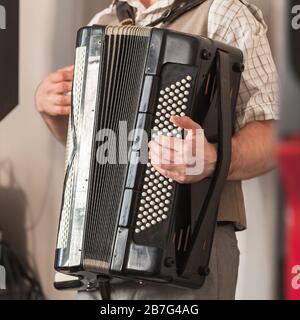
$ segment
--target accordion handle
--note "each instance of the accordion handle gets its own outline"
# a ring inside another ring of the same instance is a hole
[[[224,185],[228,177],[231,161],[232,144],[233,122],[233,118],[230,94],[230,59],[229,54],[220,50],[218,52],[218,66],[217,70],[218,74],[219,113],[218,124],[219,137],[218,150],[218,158],[215,172],[209,193],[201,212],[199,214],[191,240],[181,273],[183,277],[189,277],[196,274],[207,275],[210,254],[213,241],[214,233],[218,215],[218,210],[220,199]],[[208,246],[210,250],[207,250]],[[202,250],[204,254],[201,254]]]

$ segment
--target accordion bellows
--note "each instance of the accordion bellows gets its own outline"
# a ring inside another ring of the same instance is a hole
[[[147,144],[138,133],[133,137],[132,142],[124,143],[121,138],[134,130],[143,130],[149,134],[183,138],[182,129],[174,126],[170,120],[171,116],[189,116],[202,125],[209,141],[216,143],[226,135],[229,142],[232,136],[235,108],[241,75],[242,55],[239,50],[205,38],[160,29],[129,26],[108,27],[95,26],[83,28],[78,32],[72,100],[72,109],[69,127],[66,156],[66,171],[57,245],[55,266],[57,271],[78,277],[71,285],[81,289],[96,288],[101,278],[118,278],[150,281],[187,287],[198,288],[203,284],[209,260],[221,191],[219,186],[215,192],[216,176],[194,185],[180,185],[158,173],[147,159],[142,163],[140,157]],[[99,152],[103,144],[103,132],[114,132],[121,137],[116,143],[118,151],[114,163],[102,161],[105,156]],[[218,76],[220,61],[217,55],[220,51],[227,56],[228,71],[224,82],[228,95],[220,95],[220,80]],[[220,125],[220,106],[223,98],[228,100],[227,127]],[[190,255],[193,250],[198,242],[198,258],[190,264],[196,272],[185,272]],[[228,158],[224,170],[228,170]],[[218,156],[222,159],[222,149]],[[224,162],[220,161],[220,171]]]

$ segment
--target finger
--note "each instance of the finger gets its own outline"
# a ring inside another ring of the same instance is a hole
[[[48,79],[50,82],[59,83],[59,82],[72,81],[73,79],[73,75],[74,75],[73,71],[59,71],[49,74]]]
[[[161,146],[165,148],[168,148],[175,151],[180,152],[183,150],[183,146],[184,140],[172,137],[162,136],[157,136],[154,138],[154,142]]]
[[[61,106],[54,106],[53,111],[56,116],[66,116],[70,115],[71,111],[71,107]]]
[[[174,116],[172,118],[171,116],[171,121],[175,126],[180,127],[187,130],[201,129],[201,127],[198,123],[194,122],[191,118],[184,116],[185,117]]]
[[[168,179],[170,179],[176,181],[177,181],[179,177],[176,173],[165,170],[159,166],[154,164],[153,166],[156,171],[157,171],[163,176]]]
[[[58,106],[71,106],[71,98],[70,96],[60,95],[54,95],[50,97],[49,96],[49,100],[53,105]]]
[[[59,94],[67,93],[72,91],[72,85],[73,85],[71,81],[66,81],[64,82],[56,83],[51,87],[50,92],[56,93]]]
[[[151,152],[151,157],[150,157],[152,166],[153,165],[155,165],[159,167],[164,170],[172,172],[178,174],[185,174],[187,168],[185,164],[181,164],[173,163],[168,158],[166,161],[159,155],[153,152]]]
[[[71,107],[63,106],[56,106],[52,104],[50,104],[44,108],[43,113],[44,114],[48,116],[54,116],[52,117],[61,116],[67,116],[69,115],[71,111]]]
[[[153,143],[150,148],[150,155],[151,159],[155,160],[157,164],[184,164],[184,158],[182,154],[171,149],[165,148],[161,146],[158,147],[160,147],[159,149],[156,147],[152,148]],[[158,149],[159,151],[157,152]]]

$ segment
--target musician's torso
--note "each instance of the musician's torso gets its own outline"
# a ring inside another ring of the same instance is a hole
[[[233,221],[236,225],[237,229],[244,229],[246,226],[246,217],[243,194],[241,184],[241,182],[227,182],[224,189],[221,200],[219,211],[219,221]],[[200,6],[188,12],[166,27],[169,28],[168,29],[206,37],[210,36],[208,28],[208,19],[214,0],[207,0]],[[120,24],[114,10],[111,12],[101,15],[97,21],[93,20],[95,24],[106,25],[115,25]],[[195,185],[193,192],[197,192],[197,188]]]

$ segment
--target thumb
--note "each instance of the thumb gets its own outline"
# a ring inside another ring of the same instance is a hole
[[[171,119],[171,122],[178,127],[182,128],[186,130],[192,130],[201,129],[201,126],[197,123],[195,122],[190,118],[186,116],[182,117],[177,116],[173,116]]]

